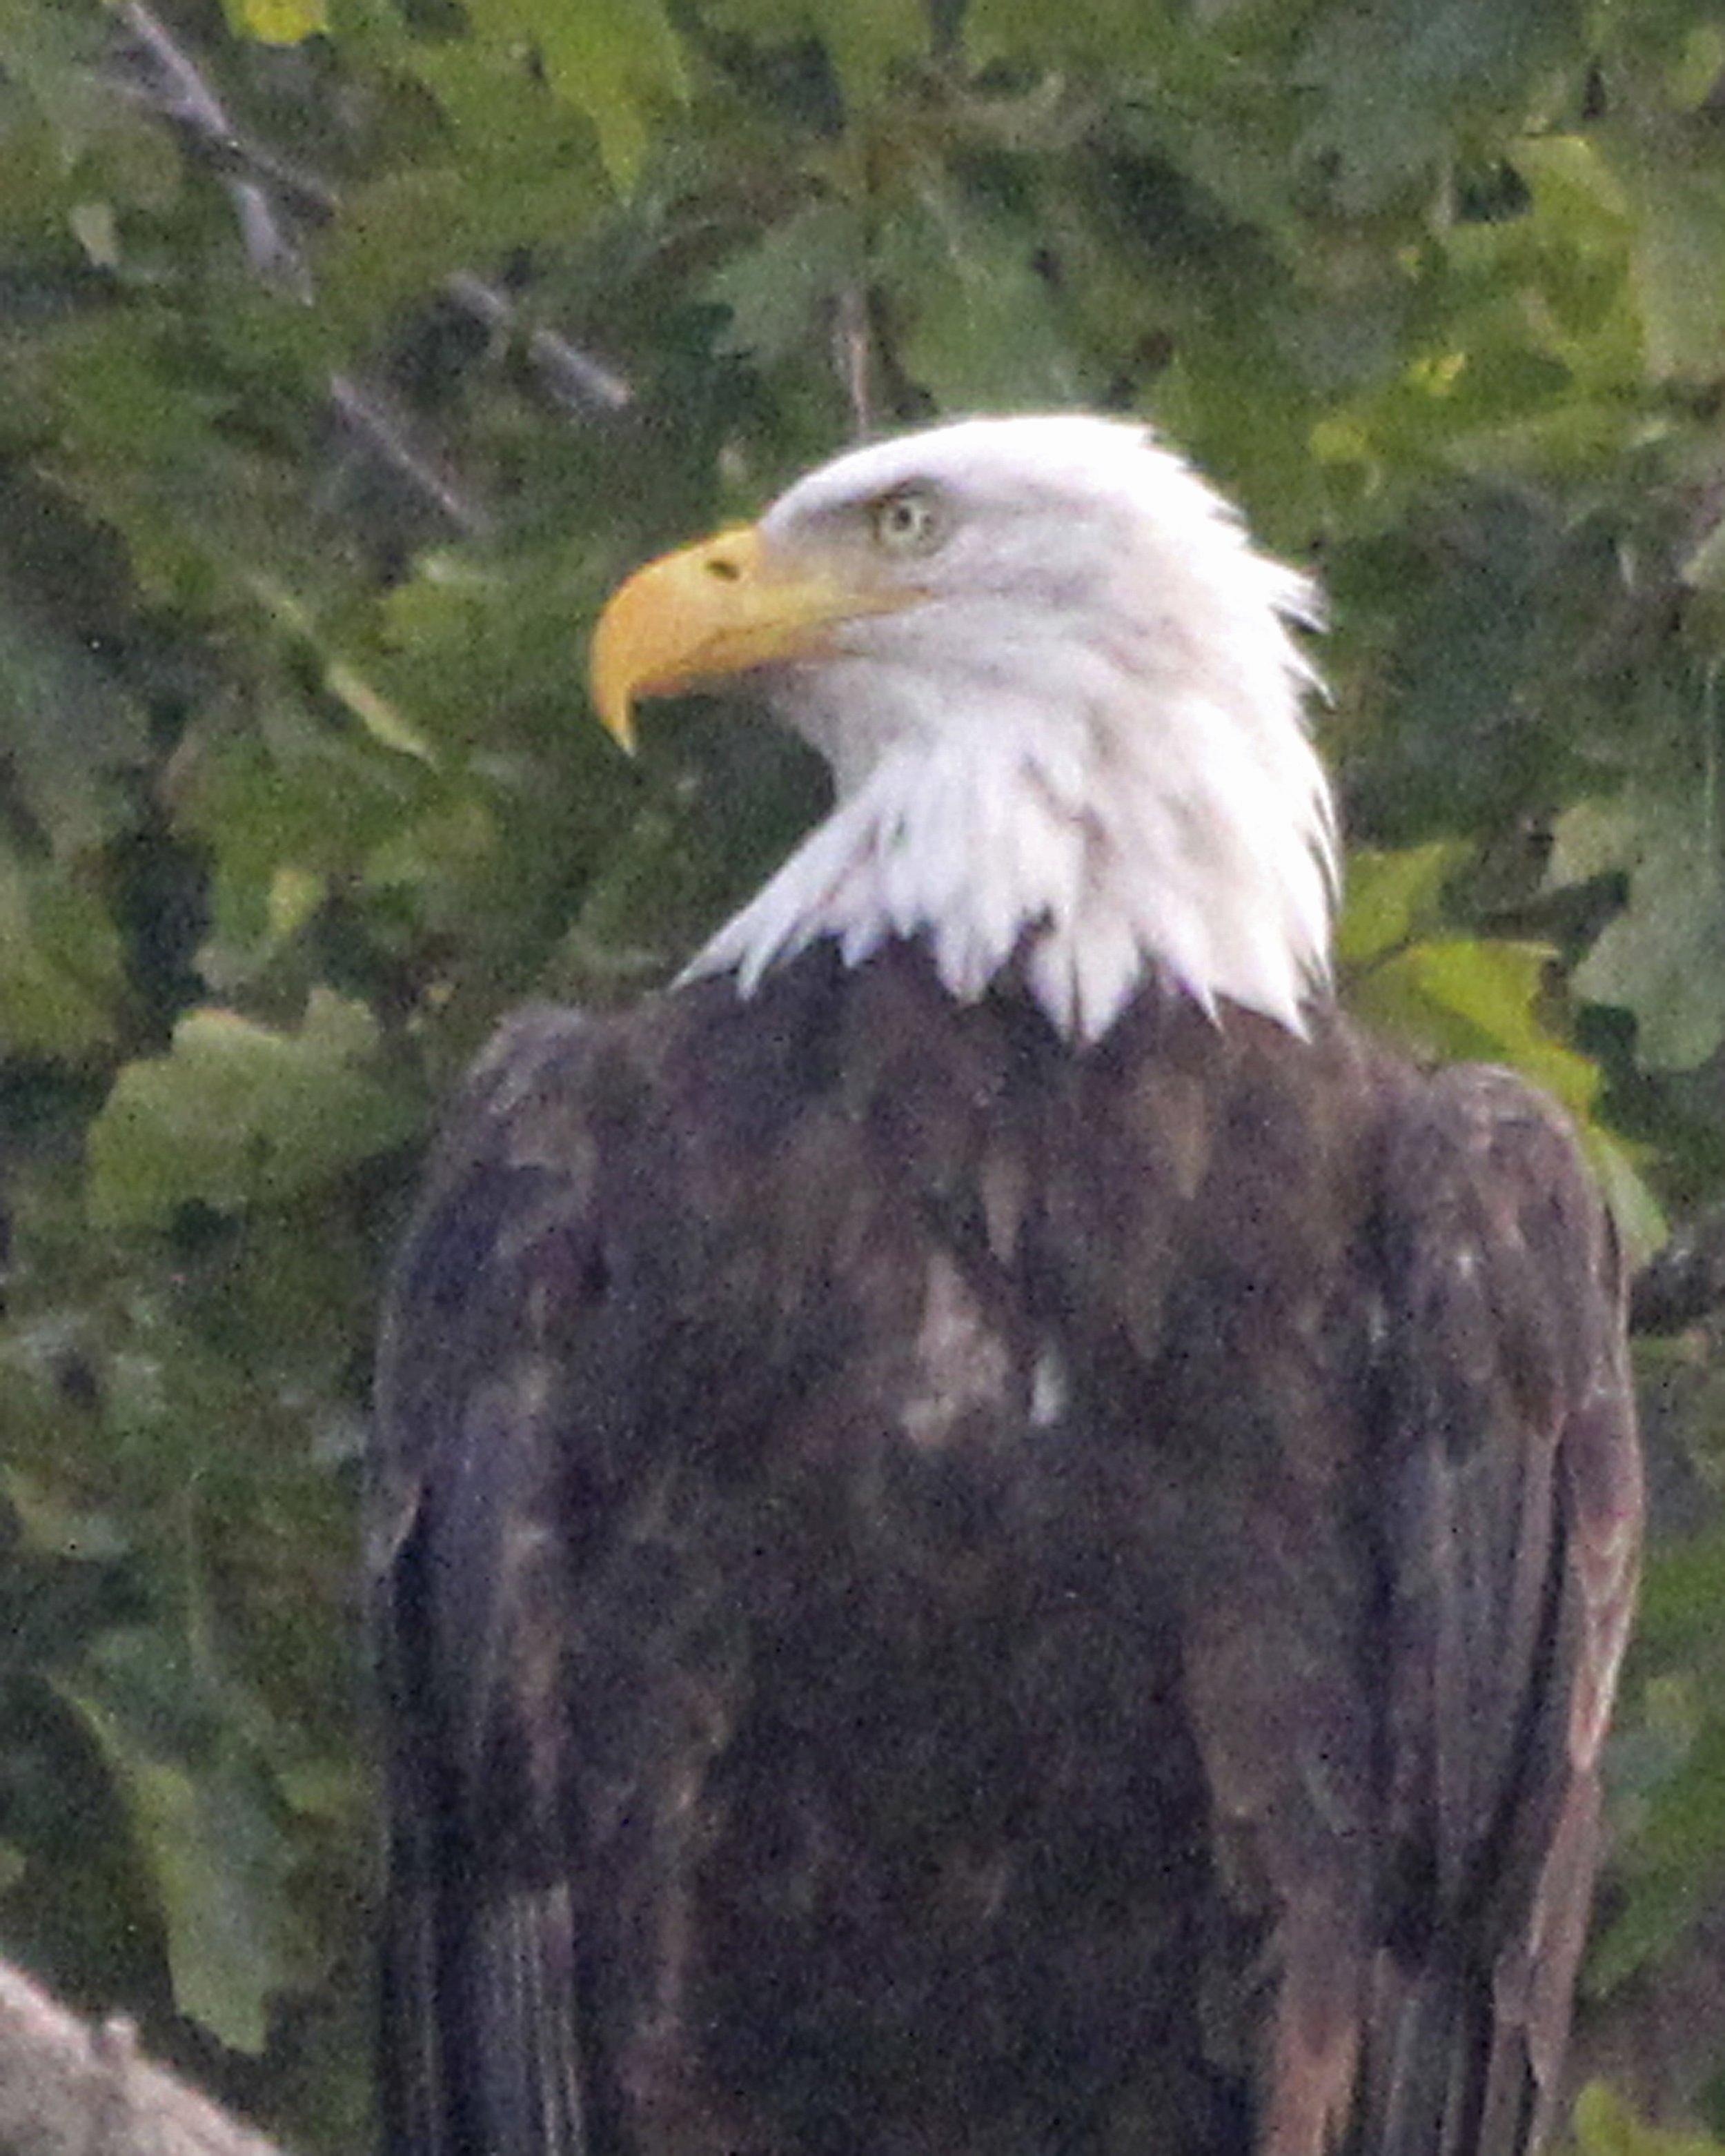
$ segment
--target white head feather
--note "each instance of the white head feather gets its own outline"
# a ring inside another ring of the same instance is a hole
[[[1288,627],[1317,617],[1315,588],[1297,572],[1257,552],[1230,506],[1141,427],[1081,415],[973,419],[850,452],[795,484],[760,520],[760,541],[774,553],[885,543],[880,504],[914,500],[915,555],[886,565],[916,589],[911,603],[846,620],[821,658],[762,669],[761,686],[778,715],[825,754],[838,798],[832,814],[693,963],[691,974],[735,969],[747,992],[771,967],[829,935],[855,963],[893,937],[925,937],[944,983],[962,1000],[977,998],[1015,957],[1052,1022],[1080,1042],[1098,1039],[1154,970],[1211,1009],[1231,1001],[1301,1030],[1307,1000],[1327,982],[1337,863],[1332,800],[1301,711],[1313,676]]]

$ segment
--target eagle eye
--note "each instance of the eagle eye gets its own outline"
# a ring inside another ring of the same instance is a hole
[[[929,552],[944,536],[945,523],[935,498],[922,488],[905,486],[881,496],[870,506],[873,537],[882,550],[896,557]]]

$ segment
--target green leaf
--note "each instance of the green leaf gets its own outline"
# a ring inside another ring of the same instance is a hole
[[[284,1939],[289,1858],[282,1832],[254,1769],[239,1758],[200,1758],[183,1749],[176,1724],[198,1691],[168,1643],[152,1631],[110,1634],[85,1671],[57,1686],[99,1746],[120,1793],[164,1923],[176,2006],[232,2049],[255,2056],[269,2041],[269,2001],[289,1974]]]
[[[9,1052],[74,1060],[87,1055],[113,1040],[121,990],[120,942],[112,921],[100,900],[51,864],[24,864],[0,844],[0,1040]]]
[[[603,162],[614,183],[624,192],[634,187],[654,130],[666,112],[686,102],[690,84],[680,40],[658,0],[469,0],[469,16],[480,33],[494,44],[527,45],[539,54],[551,88],[563,100],[587,115],[597,131]]]
[[[1707,386],[1725,380],[1725,280],[1719,272],[1725,258],[1725,170],[1720,169],[1709,137],[1697,143],[1676,133],[1606,132],[1601,146],[1634,214],[1633,277],[1644,330],[1647,369],[1656,381]]]
[[[1544,945],[1451,937],[1411,945],[1367,971],[1352,986],[1349,1002],[1362,1019],[1420,1055],[1450,1059],[1477,1059],[1507,1064],[1579,1116],[1587,1116],[1599,1091],[1599,1072],[1589,1060],[1552,1037],[1538,1023],[1538,1011],[1553,955]]]
[[[1649,1147],[1630,1147],[1590,1116],[1580,1122],[1580,1137],[1584,1153],[1631,1264],[1644,1262],[1666,1243],[1671,1228],[1665,1210],[1643,1171],[1640,1160],[1656,1158]]]
[[[1038,267],[1034,234],[1013,222],[973,208],[955,191],[931,185],[915,207],[889,220],[877,247],[877,269],[883,287],[905,320],[898,352],[906,371],[942,409],[956,412],[1082,401],[1082,372],[1066,336],[1057,293]]]
[[[1309,93],[1317,110],[1305,138],[1307,154],[1333,172],[1337,197],[1355,213],[1376,207],[1444,154],[1459,120],[1495,109],[1507,114],[1533,91],[1538,69],[1566,43],[1579,44],[1571,8],[1563,0],[1530,0],[1510,8],[1494,0],[1363,0],[1363,4],[1318,10],[1292,69],[1291,80]]]
[[[829,55],[849,112],[853,117],[880,103],[893,67],[927,55],[929,18],[926,0],[870,0],[863,6],[852,0],[814,0],[808,13]]]
[[[847,285],[860,285],[865,262],[857,220],[846,204],[821,202],[771,227],[757,242],[726,263],[707,282],[706,297],[729,312],[730,326],[719,341],[721,349],[749,353],[763,366],[790,357],[817,330],[821,311]]]
[[[1346,899],[1337,935],[1337,959],[1344,970],[1363,966],[1440,924],[1443,887],[1469,850],[1455,842],[1440,841],[1394,852],[1361,850],[1350,854],[1347,863]]]
[[[1163,59],[1180,34],[1177,10],[1141,0],[1070,0],[1057,12],[1040,0],[971,0],[963,18],[966,54],[973,69],[1033,60],[1052,67],[1079,64],[1147,71]]]
[[[1725,860],[1717,817],[1705,787],[1686,799],[1636,787],[1612,800],[1579,804],[1559,819],[1550,873],[1553,884],[1581,881],[1613,869],[1629,872],[1628,904],[1607,926],[1573,976],[1578,995],[1634,1013],[1640,1056],[1655,1068],[1683,1071],[1703,1063],[1725,1036]]]
[[[1506,1064],[1567,1108],[1613,1219],[1632,1257],[1645,1257],[1663,1243],[1668,1230],[1663,1211],[1627,1147],[1594,1120],[1601,1075],[1594,1062],[1551,1035],[1538,1015],[1553,955],[1545,946],[1455,937],[1404,943],[1402,937],[1437,916],[1437,897],[1458,850],[1436,845],[1367,860],[1364,908],[1353,934],[1357,943],[1376,943],[1348,983],[1348,1003],[1360,1019],[1424,1060],[1476,1060]]]
[[[593,159],[590,185],[576,142],[587,131],[537,85],[518,54],[490,54],[482,67],[465,54],[435,46],[414,53],[412,71],[450,111],[461,160],[391,171],[353,193],[347,213],[319,257],[320,312],[352,337],[387,329],[398,313],[450,276],[520,247],[562,244],[583,221],[603,182]]]
[[[234,1211],[259,1202],[279,1203],[314,1188],[411,1133],[418,1116],[409,1101],[377,1075],[377,1028],[365,1008],[321,988],[314,992],[298,1032],[281,1032],[220,1009],[195,1011],[176,1025],[171,1054],[126,1065],[90,1132],[90,1213],[96,1225],[110,1228],[164,1222],[188,1201]]]
[[[1579,2156],[1721,2156],[1721,2144],[1703,2136],[1659,2130],[1642,2122],[1620,2096],[1602,2081],[1588,2082],[1576,2099],[1572,2125]]]
[[[236,33],[271,45],[294,45],[329,29],[327,0],[223,0],[228,21]]]

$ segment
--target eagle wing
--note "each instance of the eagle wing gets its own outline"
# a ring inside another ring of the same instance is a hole
[[[483,1059],[439,1151],[394,1279],[382,1325],[370,1509],[369,1563],[378,1678],[385,1695],[388,1884],[382,1950],[384,2112],[395,2149],[424,2156],[531,2146],[554,2156],[584,2156],[592,2146],[578,1918],[560,1849],[571,1763],[554,1755],[567,1717],[532,1708],[559,1681],[559,1645],[567,1635],[567,1388],[602,1264],[592,1222],[590,1137],[578,1111],[588,1058],[588,1032],[573,1014],[542,1011],[513,1019]]]
[[[1382,1448],[1376,1488],[1384,1569],[1383,1721],[1388,1797],[1382,1912],[1369,1977],[1357,2104],[1347,2148],[1381,2156],[1507,2156],[1536,2144],[1551,2126],[1598,1848],[1600,1752],[1634,1600],[1643,1506],[1625,1341],[1624,1274],[1611,1229],[1561,1116],[1507,1073],[1467,1066],[1435,1075],[1407,1096],[1392,1122],[1383,1183]]]

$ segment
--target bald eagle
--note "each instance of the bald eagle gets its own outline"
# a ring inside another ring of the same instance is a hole
[[[1308,584],[1260,553],[1209,487],[1139,427],[1075,415],[973,420],[857,449],[794,485],[760,519],[640,570],[605,610],[593,656],[598,715],[627,741],[635,701],[736,677],[831,763],[832,813],[668,991],[625,1015],[521,1014],[485,1055],[437,1154],[395,1277],[382,1335],[371,1545],[386,1725],[385,2138],[398,2156],[1495,2156],[1535,2147],[1553,2119],[1599,1840],[1599,1757],[1632,1599],[1641,1511],[1617,1250],[1561,1117],[1502,1071],[1410,1069],[1339,1016],[1328,983],[1337,848],[1330,793],[1302,720]]]

